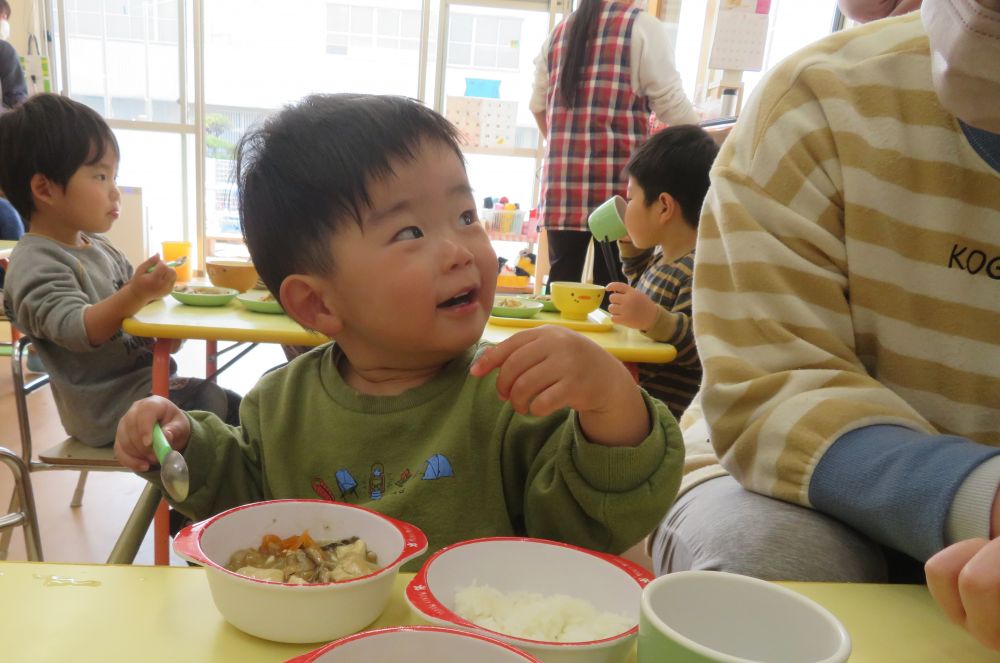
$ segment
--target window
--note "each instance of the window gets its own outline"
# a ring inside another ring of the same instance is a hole
[[[93,108],[107,118],[135,121],[179,122],[181,116],[179,102],[180,75],[178,61],[179,25],[178,0],[67,0],[67,43],[70,95]]]
[[[158,0],[151,2],[144,0],[66,0],[67,34],[80,37],[103,37],[118,41],[132,41],[176,44],[178,32],[177,0]]]
[[[327,53],[333,55],[348,55],[350,47],[417,51],[419,46],[421,11],[417,9],[405,9],[397,7],[376,7],[330,3],[327,7]]]
[[[448,45],[448,65],[488,69],[517,70],[519,64],[522,23],[522,18],[462,13],[456,11],[450,14]]]

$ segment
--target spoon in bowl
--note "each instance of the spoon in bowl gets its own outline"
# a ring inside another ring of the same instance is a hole
[[[162,484],[169,497],[176,502],[182,502],[187,498],[189,490],[189,474],[187,465],[183,456],[171,447],[158,423],[154,423],[152,437],[154,452],[161,466],[160,475]]]
[[[187,259],[187,256],[183,256],[176,260],[164,263],[167,266],[173,268],[179,267],[185,263]],[[156,265],[150,267],[146,270],[149,274],[154,270]]]

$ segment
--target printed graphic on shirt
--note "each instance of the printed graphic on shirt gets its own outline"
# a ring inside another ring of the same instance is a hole
[[[385,481],[384,468],[382,463],[377,462],[372,465],[368,483],[369,495],[372,500],[380,500],[385,492]]]
[[[376,461],[368,468],[367,485],[367,497],[371,500],[380,500],[390,492],[397,495],[404,493],[406,485],[415,475],[408,466],[397,474],[393,471],[387,471],[382,462]],[[333,501],[357,502],[361,501],[358,491],[358,482],[347,468],[340,468],[333,475],[339,492],[339,499],[324,478],[314,477],[311,481],[311,486],[314,493],[322,499]],[[434,454],[425,461],[421,479],[427,481],[456,477],[450,460],[444,454]],[[398,476],[397,480],[392,480],[391,476]],[[353,500],[348,499],[353,495]]]

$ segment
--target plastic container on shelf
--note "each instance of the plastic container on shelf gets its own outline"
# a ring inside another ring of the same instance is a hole
[[[491,233],[509,235],[522,235],[525,228],[527,228],[524,223],[526,212],[525,210],[482,209],[478,212],[487,232]]]

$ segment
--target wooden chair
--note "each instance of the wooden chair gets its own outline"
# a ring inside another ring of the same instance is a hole
[[[23,336],[14,342],[11,357],[13,386],[21,443],[21,460],[28,473],[51,470],[72,470],[81,472],[70,503],[71,508],[81,506],[88,473],[92,471],[107,471],[130,472],[114,456],[113,446],[94,448],[70,437],[38,453],[38,460],[34,459],[33,445],[27,400],[28,396],[49,384],[49,376],[41,373],[26,381],[24,371],[24,359],[31,340]],[[144,490],[126,530],[130,537],[127,541],[120,541],[112,556],[116,562],[131,562],[153,517],[153,512],[160,499],[160,491],[151,486]],[[10,531],[6,529],[0,537],[0,557],[5,556],[9,545]],[[17,511],[19,497],[16,492],[12,499],[10,511]],[[141,522],[148,512],[148,518]]]
[[[0,462],[10,469],[14,478],[14,496],[11,509],[6,515],[0,516],[0,531],[4,531],[5,539],[13,527],[22,526],[24,532],[27,557],[29,561],[43,561],[43,557],[33,493],[31,486],[29,471],[22,459],[9,449],[0,446]],[[7,546],[4,545],[0,559],[6,559]]]

